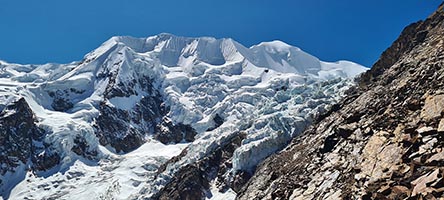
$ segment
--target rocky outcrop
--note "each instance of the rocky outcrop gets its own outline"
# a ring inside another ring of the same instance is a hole
[[[59,90],[55,90],[57,91],[49,91],[48,94],[52,99],[53,97],[53,103],[52,101],[51,107],[56,111],[61,111],[63,112],[68,110],[72,108],[74,104],[69,100],[69,94],[68,90],[63,90],[65,91]]]
[[[173,143],[186,142],[190,142],[194,141],[194,138],[197,133],[196,132],[190,125],[186,125],[181,123],[175,125],[168,117],[164,117],[161,123],[157,125],[155,131],[154,138],[165,144]]]
[[[105,104],[107,103],[102,103],[99,108],[100,114],[97,118],[95,124],[96,134],[99,139],[100,144],[105,146],[108,145],[112,146],[116,152],[128,152],[133,150],[143,144],[144,140],[145,131],[131,126],[128,122],[134,121],[130,112],[112,107]],[[146,131],[149,132],[148,126]]]
[[[238,133],[225,140],[225,142],[221,143],[219,147],[209,153],[205,158],[181,168],[174,176],[172,180],[153,197],[153,199],[191,199],[204,199],[209,194],[210,184],[212,180],[216,179],[216,185],[224,192],[238,183],[228,180],[226,180],[225,177],[232,165],[231,158],[235,150],[241,145],[241,141],[245,138],[245,133]],[[180,158],[174,158],[169,162],[173,162]],[[161,167],[161,169],[165,169],[165,167]]]
[[[100,142],[104,146],[109,145],[114,148],[117,153],[123,152],[125,153],[133,150],[141,146],[145,141],[146,136],[150,134],[156,139],[165,144],[176,143],[183,141],[189,142],[193,141],[196,133],[190,125],[178,124],[174,124],[167,115],[169,110],[164,106],[162,98],[158,90],[156,90],[153,84],[153,80],[148,77],[141,76],[139,79],[126,82],[121,81],[117,83],[117,75],[111,74],[108,86],[104,95],[104,100],[99,106],[99,115],[96,119],[94,126]],[[147,94],[139,100],[133,108],[125,110],[114,106],[106,102],[113,98],[126,98],[133,95],[139,95],[135,88],[139,88],[141,93],[143,92]]]
[[[27,164],[32,168],[29,170],[46,170],[58,164],[60,159],[58,155],[52,153],[47,144],[43,142],[45,131],[36,126],[36,120],[34,114],[24,98],[22,98],[6,106],[0,114],[0,175],[3,175],[7,172],[15,172],[16,167],[22,164]]]
[[[115,108],[103,102],[100,106],[100,114],[96,120],[95,125],[97,135],[101,144],[105,146],[110,145],[118,152],[129,152],[141,146],[145,141],[145,137],[150,134],[156,139],[165,144],[176,143],[183,142],[181,141],[189,142],[193,141],[196,134],[195,130],[190,125],[178,124],[174,124],[166,115],[167,113],[161,103],[160,97],[154,97],[145,97],[136,105],[134,109],[129,111]]]
[[[88,159],[93,160],[97,159],[98,152],[95,150],[89,150],[91,149],[89,144],[85,138],[78,135],[74,138],[73,144],[74,144],[71,150],[78,155]]]
[[[408,26],[390,48],[385,51],[373,68],[362,76],[358,87],[349,91],[349,96],[333,108],[337,108],[292,141],[286,149],[262,162],[258,167],[254,175],[238,194],[238,199],[404,199],[408,198],[419,199],[435,199],[444,196],[443,176],[444,172],[444,137],[443,126],[444,112],[444,12],[442,4],[438,10],[427,19]]]

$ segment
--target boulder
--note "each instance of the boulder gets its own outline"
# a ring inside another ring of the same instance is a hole
[[[421,118],[426,121],[429,121],[436,118],[441,117],[441,115],[444,110],[444,95],[438,95],[434,96],[428,95],[425,100],[425,103],[423,108],[421,112]]]

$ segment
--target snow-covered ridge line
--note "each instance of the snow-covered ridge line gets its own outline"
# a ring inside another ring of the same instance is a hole
[[[183,166],[199,160],[227,138],[240,131],[246,133],[246,137],[231,159],[232,165],[231,173],[241,170],[247,171],[303,130],[317,114],[321,113],[340,98],[343,91],[353,85],[352,79],[367,68],[348,61],[324,62],[296,47],[291,46],[280,41],[266,42],[247,48],[231,39],[217,39],[209,37],[194,38],[180,37],[169,34],[160,34],[145,38],[113,37],[85,56],[82,61],[65,64],[26,65],[0,63],[0,106],[4,107],[14,99],[24,98],[36,116],[38,126],[47,132],[42,141],[61,157],[58,169],[83,173],[89,180],[73,187],[86,197],[100,197],[106,194],[100,194],[87,186],[100,186],[115,191],[118,185],[131,192],[107,194],[122,199],[142,193],[149,196],[163,186],[173,174]],[[67,176],[37,172],[37,177],[31,178],[31,182],[23,181],[12,190],[10,198],[24,198],[33,195],[44,198],[58,194],[71,198],[69,189],[50,189],[48,193],[36,195],[35,184],[52,184],[54,180],[63,181]],[[146,145],[156,145],[163,149],[173,149],[171,155],[146,155],[147,163],[128,152]],[[154,179],[153,171],[168,159],[178,154],[186,145],[188,153],[181,159],[167,166],[165,171]],[[133,166],[133,170],[121,167],[118,163],[135,159],[140,166]],[[103,183],[96,176],[81,170],[90,170],[105,174],[108,183]],[[122,170],[127,170],[128,176],[134,176],[134,180],[121,179]],[[150,174],[146,181],[141,182],[141,173]],[[0,183],[0,194],[8,187]],[[63,183],[72,186],[72,180]],[[39,173],[45,174],[46,179],[40,177]]]

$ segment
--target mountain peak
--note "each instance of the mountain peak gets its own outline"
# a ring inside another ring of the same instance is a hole
[[[283,73],[290,73],[311,74],[317,76],[322,69],[336,70],[348,70],[355,68],[356,73],[341,73],[350,78],[356,74],[366,70],[364,67],[349,67],[352,66],[361,66],[357,64],[347,66],[347,68],[341,69],[341,63],[326,63],[296,47],[290,45],[284,42],[277,40],[269,42],[263,42],[248,48],[229,38],[218,39],[211,37],[182,37],[167,33],[162,33],[145,38],[137,38],[125,36],[121,36],[113,37],[96,50],[91,54],[99,55],[105,52],[113,52],[109,49],[121,48],[126,47],[138,54],[149,54],[159,59],[162,64],[169,67],[177,67],[188,68],[201,62],[212,65],[219,66],[229,63],[237,62],[244,62],[245,67],[251,64],[258,67],[271,69]]]
[[[266,42],[262,42],[257,45],[252,46],[255,47],[262,46],[264,47],[271,48],[275,49],[279,51],[288,51],[290,48],[293,49],[301,50],[297,47],[295,47],[288,44],[282,41],[278,40],[272,40],[274,41]]]

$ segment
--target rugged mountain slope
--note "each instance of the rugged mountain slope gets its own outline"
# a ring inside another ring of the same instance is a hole
[[[327,115],[294,140],[286,149],[262,162],[258,167],[254,175],[238,195],[238,199],[402,199],[412,197],[416,199],[433,199],[444,196],[443,176],[444,172],[444,26],[444,12],[442,4],[438,10],[427,19],[408,26],[390,48],[385,51],[374,67],[362,76],[360,86],[350,91],[348,97],[335,106],[331,113]]]
[[[263,43],[247,48],[230,39],[198,38],[188,38],[165,34],[145,38],[113,37],[97,49],[86,55],[83,61],[68,64],[24,65],[0,62],[0,102],[1,114],[0,139],[2,153],[0,193],[3,198],[20,199],[46,199],[101,198],[134,199],[161,196],[173,186],[181,172],[189,171],[190,177],[203,176],[201,187],[188,194],[198,197],[217,195],[220,191],[230,195],[241,186],[258,162],[286,145],[290,139],[304,130],[316,116],[325,111],[342,97],[344,91],[355,83],[351,79],[367,69],[353,62],[341,61],[334,63],[323,62],[297,48],[278,41]],[[195,165],[206,166],[199,170]]]

